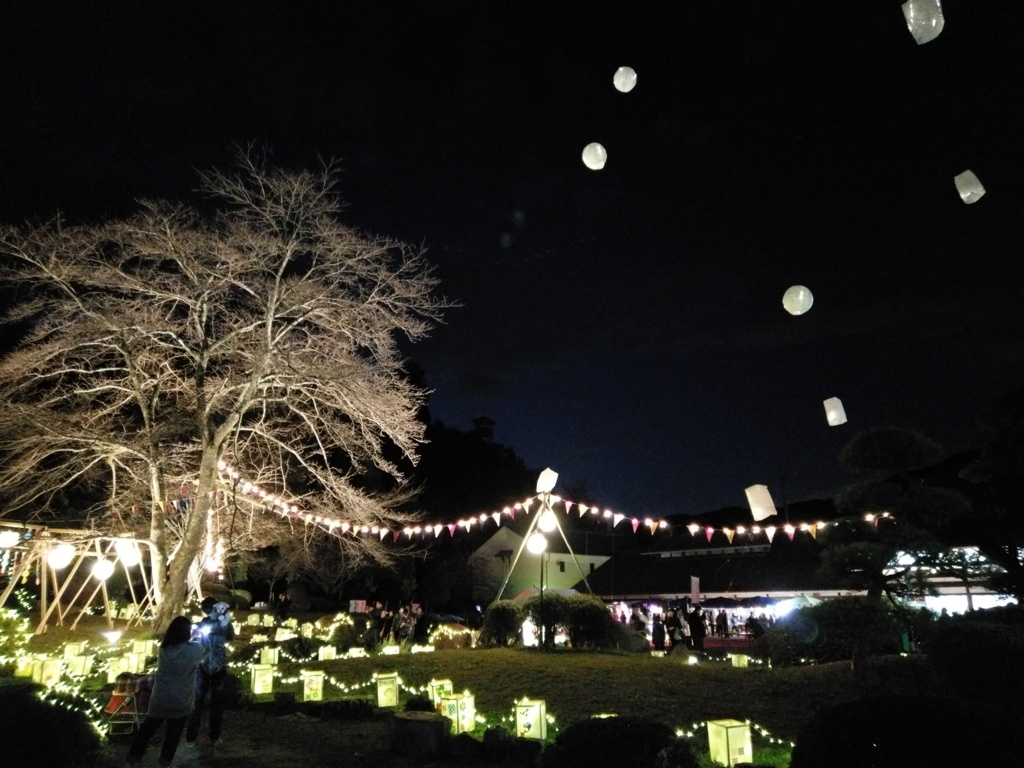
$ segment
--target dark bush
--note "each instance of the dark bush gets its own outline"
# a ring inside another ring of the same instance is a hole
[[[436,711],[436,708],[431,700],[425,696],[415,695],[406,700],[404,706],[404,711],[432,712]]]
[[[661,751],[671,746],[674,754],[678,740],[671,727],[657,721],[631,717],[609,717],[577,721],[561,732],[553,743],[543,753],[542,768],[592,768],[596,766],[635,766],[652,765]]]
[[[566,626],[570,644],[575,649],[606,649],[614,647],[613,626],[615,622],[604,602],[590,595],[570,595],[566,599],[568,610]]]
[[[40,688],[34,684],[18,681],[0,685],[0,721],[4,726],[3,754],[13,759],[13,764],[27,768],[51,768],[55,766],[73,766],[90,764],[101,744],[99,734],[91,725],[84,711],[85,702],[48,692],[46,698],[60,701],[61,705],[48,703],[39,698]]]
[[[511,600],[499,600],[489,605],[484,614],[480,642],[485,645],[496,646],[508,646],[513,644],[517,641],[523,620],[524,613],[521,605]]]
[[[821,711],[806,724],[798,736],[789,768],[907,768],[914,765],[923,768],[964,768],[977,765],[1015,765],[1020,747],[1018,735],[1006,732],[1005,724],[957,700],[934,697],[885,696],[849,702]]]
[[[542,595],[530,596],[524,603],[524,609],[535,625],[544,627],[544,636],[548,646],[553,645],[557,627],[566,625],[569,617],[569,604],[566,597],[556,592],[546,592]]]
[[[1020,692],[1024,687],[1024,632],[1020,626],[987,623],[956,617],[938,623],[927,646],[928,656],[939,678],[949,686],[953,695],[995,707],[1017,708]]]

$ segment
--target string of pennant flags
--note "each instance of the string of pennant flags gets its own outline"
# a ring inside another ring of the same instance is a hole
[[[819,521],[778,525],[707,526],[694,522],[684,526],[674,525],[663,519],[633,517],[591,504],[573,501],[554,494],[539,493],[494,511],[482,512],[452,521],[428,523],[392,528],[385,525],[355,523],[338,518],[303,512],[299,507],[245,479],[234,469],[222,461],[218,465],[224,483],[254,502],[286,519],[301,521],[324,529],[331,534],[375,536],[382,541],[432,537],[439,538],[446,532],[453,538],[458,531],[470,532],[474,526],[483,526],[492,523],[499,528],[504,520],[513,521],[517,514],[526,515],[546,507],[555,512],[560,508],[569,517],[575,512],[580,519],[586,517],[611,522],[613,528],[626,521],[635,535],[643,528],[651,533],[682,528],[695,538],[703,536],[709,544],[717,533],[723,535],[731,546],[737,536],[743,537],[745,544],[753,537],[765,536],[770,544],[779,530],[792,541],[798,533],[805,533],[816,539],[817,532],[836,523]],[[863,516],[868,523],[877,523],[877,519],[890,517],[889,512]]]

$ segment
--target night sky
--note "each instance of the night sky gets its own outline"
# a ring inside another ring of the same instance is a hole
[[[859,429],[886,424],[919,429],[952,451],[976,446],[987,401],[1021,382],[1024,177],[1024,4],[1018,0],[946,0],[940,38],[919,47],[908,31],[899,0],[605,2],[465,0],[300,3],[240,1],[210,3],[4,2],[0,13],[0,222],[17,223],[62,212],[74,222],[128,214],[137,198],[191,199],[196,169],[229,166],[234,145],[257,142],[286,168],[315,167],[321,157],[339,159],[347,224],[426,246],[448,296],[461,302],[431,338],[408,352],[427,372],[433,418],[466,430],[478,415],[496,420],[495,440],[512,447],[531,467],[552,467],[588,500],[632,516],[698,513],[743,502],[745,486],[766,483],[779,503],[829,494],[851,479],[838,467],[838,449]],[[784,312],[781,295],[793,283],[810,287],[815,305],[799,318]],[[961,202],[952,179],[970,168],[988,192],[972,206]],[[595,140],[608,148],[607,166],[592,172],[580,161],[584,145]],[[840,396],[851,422],[829,428],[821,401]],[[637,71],[637,88],[620,94],[611,80],[620,65]]]

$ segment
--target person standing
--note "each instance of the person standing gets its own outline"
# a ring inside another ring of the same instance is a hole
[[[194,680],[195,704],[187,723],[186,740],[188,747],[194,747],[200,731],[202,710],[209,696],[209,736],[212,744],[216,744],[221,736],[227,668],[227,643],[234,639],[234,629],[231,623],[228,604],[207,596],[200,605],[205,617],[197,626],[196,632],[202,643],[208,647],[209,653],[199,666]]]
[[[654,614],[652,621],[652,641],[653,650],[658,651],[663,651],[665,646],[666,634],[666,627],[663,622],[662,617],[658,614]]]
[[[704,639],[707,633],[707,627],[705,623],[705,618],[701,605],[696,605],[692,611],[685,612],[685,619],[690,629],[691,643],[692,649],[696,651],[704,651]]]
[[[678,644],[684,641],[684,636],[682,624],[676,611],[674,610],[669,610],[664,623],[666,633],[670,646],[670,652],[675,649]]]
[[[163,723],[167,724],[159,758],[159,766],[169,766],[175,755],[180,738],[193,707],[197,666],[208,655],[208,649],[203,644],[189,641],[192,634],[191,622],[184,615],[173,619],[163,637],[159,653],[157,670],[147,716],[132,739],[127,758],[128,765],[136,765],[140,763],[151,738]]]
[[[724,638],[728,637],[729,632],[728,627],[728,620],[726,612],[721,608],[715,619],[715,624],[717,629],[717,633],[720,637]]]

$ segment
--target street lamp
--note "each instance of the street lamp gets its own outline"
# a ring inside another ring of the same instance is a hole
[[[545,650],[545,636],[543,607],[544,585],[544,553],[547,547],[547,539],[541,532],[534,532],[527,540],[527,548],[530,552],[539,556],[540,562],[540,581],[538,615],[539,621],[539,638],[541,650]]]

